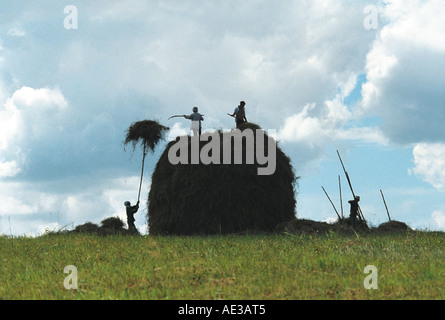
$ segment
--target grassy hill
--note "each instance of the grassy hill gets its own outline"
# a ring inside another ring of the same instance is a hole
[[[113,235],[105,237],[94,234],[53,234],[32,238],[21,237],[17,238],[0,237],[0,299],[237,299],[286,299],[445,299],[445,232],[411,232],[392,234],[355,234],[343,235],[331,232],[324,235],[317,234],[243,235],[192,237],[178,237]],[[374,265],[378,271],[378,289],[365,290],[364,282],[368,274],[363,272],[367,265]],[[72,265],[77,268],[78,290],[67,290],[64,286],[65,278],[70,275],[63,272],[66,265]]]

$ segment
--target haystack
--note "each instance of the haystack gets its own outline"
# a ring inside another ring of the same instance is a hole
[[[76,226],[74,230],[71,232],[78,233],[97,233],[99,229],[99,226],[96,224],[89,222],[86,223],[81,225]]]
[[[124,222],[120,218],[116,217],[110,217],[101,221],[101,225],[100,226],[96,224],[90,222],[80,225],[76,226],[74,230],[71,231],[74,233],[80,233],[95,234],[103,236],[120,234],[121,235],[127,235],[134,234],[134,232],[124,228]]]
[[[274,232],[278,233],[301,234],[314,234],[318,233],[323,234],[328,232],[333,229],[333,226],[325,222],[321,222],[305,219],[292,219],[294,220],[284,222],[277,225]]]
[[[357,221],[353,224],[349,218],[348,218],[338,220],[334,223],[320,222],[307,219],[295,219],[285,222],[281,223],[273,230],[277,233],[296,234],[326,234],[332,232],[343,234],[352,234],[357,232],[364,233],[368,233],[372,231],[364,221]]]
[[[179,164],[175,165],[171,164],[168,158],[169,150],[177,141],[171,141],[161,156],[152,175],[152,181],[148,201],[148,217],[149,233],[153,235],[168,235],[223,234],[246,232],[269,232],[274,230],[275,226],[279,223],[290,220],[295,217],[295,187],[297,179],[294,173],[290,160],[277,145],[276,152],[276,171],[271,175],[258,175],[257,169],[265,166],[258,164],[257,160],[252,164],[247,164],[245,151],[242,156],[243,160],[242,164],[222,164],[223,151],[221,142],[221,164]],[[273,139],[266,134],[264,142],[265,154],[268,154],[268,139]],[[254,124],[246,124],[240,130],[261,128]],[[198,144],[200,152],[209,142],[202,141]],[[189,157],[191,153],[191,137],[188,137]],[[220,142],[227,133],[219,132]]]
[[[380,224],[375,230],[376,232],[381,233],[402,233],[407,232],[412,230],[408,225],[402,222],[393,220],[391,221]]]

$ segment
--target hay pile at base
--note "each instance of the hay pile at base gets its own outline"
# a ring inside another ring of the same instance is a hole
[[[127,131],[126,137],[124,143],[126,145],[132,143],[134,149],[138,142],[140,142],[142,146],[146,146],[152,151],[154,151],[155,147],[164,136],[164,133],[170,129],[160,124],[156,121],[150,120],[144,120],[132,124]]]
[[[277,225],[274,231],[275,233],[298,234],[325,234],[330,232],[343,233],[347,233],[362,232],[366,233],[372,231],[365,222],[357,221],[354,227],[349,218],[345,219],[339,220],[334,223],[320,222],[307,219],[294,219]]]
[[[391,222],[387,222],[383,223],[376,228],[375,229],[376,232],[381,233],[394,233],[412,231],[412,229],[406,224],[402,222],[398,221],[389,221]]]
[[[124,222],[120,218],[116,217],[111,217],[103,220],[102,221],[100,226],[94,223],[88,222],[84,224],[76,226],[74,230],[70,231],[73,233],[80,233],[97,234],[102,236],[113,235],[127,235],[138,234],[138,233],[124,228]]]
[[[277,144],[276,151],[276,170],[274,174],[261,176],[256,172],[260,166],[255,159],[255,164],[245,164],[245,156],[243,152],[243,164],[185,164],[172,165],[168,158],[169,150],[177,141],[171,141],[161,156],[152,175],[151,187],[148,199],[148,215],[149,235],[171,235],[224,234],[237,233],[249,231],[256,232],[272,232],[277,224],[295,218],[295,186],[297,181],[289,157],[284,154]],[[254,131],[261,128],[254,124],[249,123],[241,127],[241,131],[248,129]],[[268,151],[268,139],[273,139],[265,134],[264,145],[266,155]],[[209,142],[200,141],[200,151]],[[219,132],[220,141],[223,141],[225,133]],[[191,140],[188,136],[189,152],[190,157]],[[221,143],[221,163],[222,163],[223,152]]]
[[[324,234],[332,232],[343,234],[359,233],[380,234],[387,234],[402,233],[412,231],[412,230],[409,226],[402,222],[396,221],[386,222],[376,227],[369,228],[366,222],[357,221],[355,225],[353,226],[349,218],[344,218],[346,219],[338,220],[334,223],[321,222],[304,219],[295,219],[279,224],[273,232],[281,234]]]

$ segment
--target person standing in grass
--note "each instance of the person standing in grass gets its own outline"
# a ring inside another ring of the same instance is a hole
[[[137,232],[137,229],[134,223],[135,221],[134,214],[138,211],[139,207],[139,200],[135,206],[131,206],[131,204],[129,201],[125,201],[124,204],[126,208],[127,222],[129,231],[133,232]]]
[[[355,196],[354,200],[351,200],[347,202],[350,203],[350,219],[352,223],[353,226],[357,225],[356,224],[357,218],[359,215],[359,207],[358,202],[360,201],[360,197],[359,196]]]

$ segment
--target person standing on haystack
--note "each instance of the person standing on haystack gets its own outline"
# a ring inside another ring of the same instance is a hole
[[[359,196],[355,196],[354,200],[351,200],[347,202],[350,203],[350,219],[352,223],[353,227],[354,226],[356,225],[357,217],[359,217],[359,207],[358,202],[360,201],[360,197]]]
[[[185,115],[184,116],[185,119],[191,120],[191,129],[195,137],[196,136],[201,135],[202,128],[201,123],[201,121],[204,121],[203,114],[202,116],[199,112],[198,114],[198,108],[196,107],[193,108],[193,113],[190,115],[189,116]]]
[[[237,130],[243,124],[248,122],[246,117],[245,106],[246,105],[245,101],[241,101],[239,106],[236,108],[235,109],[233,114],[227,114],[235,118],[236,126]]]
[[[129,231],[133,232],[137,232],[137,229],[134,223],[135,221],[134,214],[138,211],[139,207],[139,200],[135,206],[131,206],[131,204],[129,201],[125,201],[124,204],[126,208],[127,222]]]

